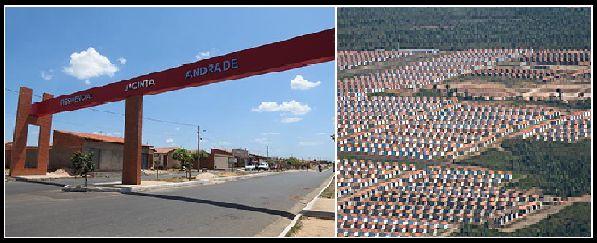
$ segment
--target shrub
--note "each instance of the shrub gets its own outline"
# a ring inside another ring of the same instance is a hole
[[[72,167],[74,175],[79,175],[85,178],[85,187],[87,187],[88,183],[87,177],[88,173],[94,171],[95,169],[95,165],[93,162],[93,154],[91,153],[79,152],[75,152],[71,158]]]

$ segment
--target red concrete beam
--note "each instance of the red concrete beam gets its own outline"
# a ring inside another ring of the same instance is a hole
[[[122,100],[132,96],[149,95],[190,87],[195,87],[228,80],[233,80],[273,72],[278,72],[324,62],[333,61],[335,57],[335,29],[329,29],[319,32],[300,36],[287,40],[264,45],[231,53],[225,55],[202,60],[159,72],[156,72],[94,88],[67,95],[62,95],[45,101],[33,103],[31,114],[38,116],[66,111],[70,111]]]

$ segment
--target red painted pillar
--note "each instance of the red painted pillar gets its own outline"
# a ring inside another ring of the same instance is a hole
[[[13,135],[13,140],[11,156],[10,171],[10,176],[14,176],[25,175],[26,148],[28,132],[28,120],[31,109],[33,91],[29,88],[21,87],[19,91],[19,96],[18,100],[14,134]]]
[[[52,115],[48,115],[40,117],[30,116],[33,92],[30,88],[24,87],[20,87],[15,126],[15,131],[13,135],[13,143],[10,167],[10,176],[31,175],[44,175],[47,173],[49,158],[50,139],[52,119]],[[39,126],[40,130],[38,135],[37,162],[37,166],[34,168],[25,168],[25,164],[27,155],[27,148],[28,126],[30,124]],[[54,98],[51,94],[44,93],[43,100]]]
[[[39,127],[38,148],[37,167],[38,173],[44,174],[48,171],[49,157],[50,141],[52,121],[52,115],[47,115],[37,118],[36,122]],[[53,95],[44,92],[42,99],[47,100],[53,98]]]
[[[125,185],[140,185],[141,181],[141,160],[142,122],[143,100],[143,95],[128,97],[125,101],[125,129],[123,159],[122,184]]]

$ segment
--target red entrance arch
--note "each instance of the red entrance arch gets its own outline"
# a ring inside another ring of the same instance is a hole
[[[45,93],[41,102],[32,103],[32,89],[21,87],[19,97],[13,142],[13,148],[10,169],[10,176],[46,174],[49,156],[49,141],[52,119],[52,115],[64,111],[71,111],[117,101],[125,100],[125,135],[122,183],[136,185],[140,184],[142,123],[143,95],[151,95],[189,87],[195,87],[228,80],[233,80],[273,72],[279,72],[308,65],[332,61],[335,57],[335,29],[328,29],[323,31],[296,37],[288,40],[273,43],[187,64],[159,72],[152,73],[71,94],[54,97]],[[38,164],[36,169],[25,168],[27,133],[29,124],[40,126],[38,146]]]

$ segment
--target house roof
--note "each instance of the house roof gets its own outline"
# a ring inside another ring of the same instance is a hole
[[[115,143],[124,144],[124,139],[123,137],[119,137],[109,136],[99,134],[91,133],[83,133],[77,132],[65,131],[55,130],[55,132],[58,132],[72,135],[89,140],[97,141],[102,142]],[[150,146],[152,145],[142,144],[142,146]]]
[[[163,154],[168,153],[178,148],[176,147],[163,147],[161,148],[155,148],[156,153],[158,153]]]
[[[228,155],[232,156],[232,153],[225,150],[212,148],[211,151],[212,154],[219,154]]]
[[[268,159],[268,157],[255,154],[249,154],[250,157],[252,157],[264,159]]]

